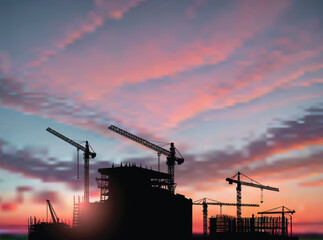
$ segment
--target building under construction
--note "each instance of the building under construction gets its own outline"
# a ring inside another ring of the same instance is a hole
[[[28,218],[28,238],[34,240],[44,240],[42,239],[50,240],[67,239],[71,239],[72,237],[72,228],[65,222],[60,221],[60,220],[56,214],[56,213],[49,200],[46,200],[48,208],[51,216],[50,219],[52,220],[48,220],[48,215],[45,222],[45,220],[41,221],[41,220],[36,218],[35,216],[33,217]]]
[[[187,239],[191,238],[192,230],[192,199],[186,199],[183,195],[170,193],[167,188],[169,178],[168,174],[147,169],[135,166],[136,165],[99,169],[100,176],[97,180],[98,186],[101,190],[100,202],[85,204],[77,204],[76,208],[78,213],[74,215],[75,227],[82,236],[86,236],[85,239]]]
[[[73,228],[65,224],[51,223],[31,222],[29,229],[29,239],[33,240],[44,239],[44,235],[50,234],[53,239],[74,239],[87,240],[94,239],[98,240],[103,239],[190,239],[192,234],[192,201],[179,194],[172,194],[168,189],[169,174],[155,171],[133,165],[124,166],[100,169],[98,170],[101,175],[97,180],[98,186],[101,191],[100,201],[91,203],[77,202],[74,203]]]
[[[239,236],[240,237],[245,237],[245,239],[293,239],[288,232],[289,222],[287,218],[275,217],[261,217],[243,218],[237,219],[239,218],[229,216],[221,215],[217,215],[219,216],[209,218],[210,239],[234,239]]]
[[[239,238],[254,239],[289,239],[288,230],[289,223],[284,214],[292,214],[296,211],[291,211],[284,206],[281,211],[274,211],[260,212],[261,217],[241,218],[241,207],[259,207],[259,204],[247,204],[241,202],[241,185],[261,189],[261,203],[263,190],[279,191],[278,188],[263,185],[239,172],[232,177],[225,180],[230,184],[237,183],[237,203],[226,203],[204,199],[193,202],[182,195],[175,194],[174,169],[175,164],[182,164],[184,160],[172,142],[169,151],[112,125],[108,129],[157,152],[158,156],[158,172],[146,168],[138,167],[134,164],[122,165],[118,167],[102,168],[98,170],[100,177],[96,178],[97,186],[100,190],[100,199],[96,202],[89,202],[89,157],[94,158],[96,154],[87,141],[84,147],[61,134],[49,128],[47,130],[54,135],[84,152],[84,197],[82,201],[74,199],[73,226],[61,222],[55,212],[49,201],[47,201],[52,218],[51,222],[40,221],[30,217],[28,224],[28,234],[30,240],[59,240],[63,239],[70,240],[107,240],[152,239],[156,240],[173,239],[192,239],[192,205],[203,205],[203,238],[218,239],[235,239]],[[219,205],[221,209],[221,216],[209,218],[209,236],[207,232],[207,205]],[[237,218],[222,215],[222,206],[237,206]],[[159,172],[159,155],[165,155],[167,159],[168,173]],[[282,218],[263,217],[263,214],[278,214],[282,214]],[[240,180],[242,176],[249,178],[248,182]],[[176,156],[177,152],[181,157]]]

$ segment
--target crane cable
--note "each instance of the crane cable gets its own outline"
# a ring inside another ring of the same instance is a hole
[[[263,203],[263,188],[261,188],[261,198],[260,203]]]
[[[79,179],[79,148],[77,148],[77,179]]]
[[[93,153],[95,153],[95,152],[91,145],[89,143],[89,146]]]
[[[239,173],[241,174],[239,175],[241,175],[249,179],[250,180],[252,181],[250,182],[254,182],[258,184],[263,186],[264,185],[260,183],[255,180],[254,180],[251,178],[240,172],[239,172],[236,174],[230,178],[234,179],[238,174]],[[260,203],[263,203],[263,188],[261,188],[261,198]]]

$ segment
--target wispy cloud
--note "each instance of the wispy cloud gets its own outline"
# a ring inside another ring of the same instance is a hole
[[[17,207],[24,202],[24,196],[23,196],[25,192],[29,192],[33,191],[33,188],[29,186],[18,186],[16,190],[16,199],[12,199],[9,203],[9,201],[2,201],[0,198],[0,206],[3,211],[15,211],[19,208]]]
[[[227,177],[239,170],[254,178],[261,179],[265,178],[276,179],[280,181],[288,181],[296,179],[300,181],[299,185],[303,187],[321,187],[321,181],[313,181],[308,179],[314,175],[323,173],[322,162],[323,152],[320,151],[302,156],[292,158],[280,157],[281,154],[292,152],[296,150],[300,151],[305,150],[310,147],[323,145],[322,130],[323,112],[321,108],[312,108],[307,110],[307,114],[303,117],[297,120],[281,122],[280,127],[273,127],[268,129],[267,136],[253,140],[241,150],[237,151],[227,149],[210,151],[203,154],[188,154],[183,153],[185,160],[184,164],[176,167],[176,179],[180,184],[180,186],[201,191],[212,191],[215,187],[211,184],[216,184],[223,181]],[[31,149],[25,150],[20,150],[16,149],[5,142],[1,140],[0,149],[0,158],[3,159],[0,163],[1,168],[14,173],[20,173],[27,177],[40,179],[44,182],[53,182],[64,183],[69,187],[75,189],[81,189],[83,184],[75,180],[75,162],[71,161],[61,161],[54,159],[40,159],[35,156]],[[139,165],[156,168],[156,163],[154,159],[148,158],[128,158],[123,160],[124,164],[136,162]],[[94,179],[98,168],[111,166],[105,162],[93,162],[91,165],[91,185],[94,189],[95,184]],[[42,199],[50,193],[44,193],[35,195],[35,199]],[[4,205],[4,208],[8,210],[14,210],[14,206]],[[18,191],[28,191],[29,187],[21,187]],[[277,158],[272,163],[266,160],[273,157]],[[55,195],[51,197],[55,200]]]
[[[283,88],[292,89],[294,81],[302,82],[300,79],[304,78],[307,74],[319,72],[323,66],[318,64],[310,65],[306,65],[295,71],[294,70],[289,73],[283,73],[284,69],[276,69],[266,70],[260,73],[259,67],[255,67],[254,70],[250,69],[240,68],[241,75],[238,67],[235,72],[239,72],[235,76],[225,70],[212,71],[208,74],[203,76],[182,74],[176,77],[163,79],[158,81],[136,85],[126,85],[118,89],[112,94],[111,109],[118,109],[119,115],[126,119],[132,118],[135,125],[144,125],[156,130],[162,130],[180,126],[183,122],[196,117],[196,119],[203,113],[208,111],[228,108],[243,103],[247,103],[268,95]],[[130,112],[129,109],[137,109],[140,105],[140,114],[136,116],[129,116]],[[223,74],[227,74],[226,78],[232,78],[232,82],[228,81],[214,80],[223,78]],[[273,79],[273,74],[285,74],[286,76]],[[319,94],[313,94],[307,98],[320,98]],[[315,81],[310,81],[306,80],[306,82],[313,84],[318,83]],[[288,100],[279,100],[281,104]],[[266,107],[267,108],[274,103],[269,103]],[[294,101],[301,98],[299,95]],[[126,97],[120,98],[122,94]],[[294,65],[291,62],[286,64]],[[253,60],[257,63],[257,58]],[[158,115],[158,120],[154,117]],[[218,115],[215,112],[214,116]]]
[[[247,47],[241,54],[245,56],[236,60],[229,60],[246,41],[260,34],[281,16],[288,6],[288,2],[280,3],[259,2],[251,8],[248,4],[238,2],[233,5],[233,11],[212,16],[209,20],[198,32],[197,36],[188,41],[179,41],[182,32],[177,31],[182,28],[190,33],[190,25],[182,21],[169,27],[170,32],[162,32],[152,36],[147,36],[147,31],[130,31],[128,38],[124,38],[124,32],[118,32],[98,42],[109,42],[108,51],[92,47],[82,50],[87,56],[87,61],[77,55],[65,54],[30,76],[23,91],[18,89],[22,79],[15,86],[20,97],[16,99],[4,92],[3,101],[4,105],[24,112],[38,114],[62,122],[101,131],[101,122],[115,121],[126,122],[132,118],[130,129],[145,125],[149,131],[161,131],[178,126],[185,121],[211,109],[222,109],[259,98],[291,83],[311,72],[320,71],[323,65],[312,63],[299,65],[320,55],[323,49],[318,48],[311,51],[289,51],[291,39],[280,37],[268,40],[268,50],[259,50],[261,46]],[[97,14],[110,18],[116,15],[113,11],[124,13],[137,6],[142,1],[112,2],[96,1]],[[4,88],[12,86],[13,78],[7,76],[2,80]],[[67,42],[72,42],[78,37],[82,37],[91,27],[85,27],[84,34],[72,34]],[[209,31],[220,27],[225,22],[228,29],[236,29],[236,31]],[[293,40],[294,48],[302,49],[305,42]],[[226,64],[218,66],[223,61],[232,63],[236,71],[226,68]],[[200,72],[203,66],[213,67],[211,71]],[[41,88],[42,91],[25,91],[29,89]],[[115,48],[121,44],[125,47],[123,49]],[[267,12],[263,17],[262,12]],[[92,16],[88,19],[96,19]]]
[[[116,1],[96,0],[95,3],[94,9],[88,12],[84,20],[81,20],[78,25],[65,36],[60,39],[51,40],[57,43],[53,46],[52,46],[47,50],[39,58],[28,63],[22,68],[22,71],[32,68],[39,67],[61,51],[65,49],[72,44],[88,35],[96,32],[98,28],[105,24],[108,19],[121,20],[126,13],[133,8],[146,0],[132,0]]]
[[[11,211],[15,211],[17,209],[18,205],[17,203],[2,203],[1,205],[1,209],[2,211],[6,211],[10,212]]]
[[[322,109],[309,109],[307,115],[300,119],[293,121],[288,121],[282,122],[282,127],[269,128],[267,132],[267,136],[253,140],[240,151],[226,150],[216,150],[198,156],[192,155],[186,156],[185,166],[178,166],[177,171],[177,175],[181,182],[187,184],[191,184],[199,188],[205,183],[222,181],[230,171],[239,170],[247,172],[254,176],[263,177],[278,174],[278,179],[284,179],[285,174],[298,170],[310,170],[303,177],[311,176],[311,173],[322,173],[322,156],[323,152],[316,153],[308,156],[290,159],[280,159],[279,155],[297,150],[304,150],[309,147],[314,146],[321,146],[323,142],[323,138],[321,134],[323,117]],[[276,156],[279,160],[268,164],[267,159]],[[257,167],[251,167],[255,163],[261,164]],[[283,171],[284,175],[280,175]]]
[[[20,150],[2,140],[0,142],[0,156],[1,160],[0,164],[0,168],[9,171],[13,173],[19,173],[23,174],[27,178],[32,178],[39,179],[44,182],[59,182],[67,184],[67,186],[73,189],[81,189],[83,184],[81,180],[76,180],[76,166],[75,161],[61,161],[47,156],[47,158],[38,158],[35,153],[28,149],[29,150],[24,149]],[[97,170],[100,166],[105,166],[108,164],[105,162],[98,163],[92,163],[91,170],[91,174],[96,174]],[[21,192],[26,191],[30,188],[18,188],[18,193],[23,193]],[[96,183],[92,178],[91,181],[92,186]],[[22,198],[18,196],[19,199]],[[82,179],[82,176],[79,178]]]
[[[314,179],[316,180],[305,181],[300,183],[300,186],[307,187],[323,187],[323,179]]]
[[[112,121],[111,120],[106,113],[98,113],[96,109],[78,103],[69,98],[60,96],[53,96],[41,90],[31,90],[23,86],[14,76],[5,76],[0,78],[0,102],[2,106],[14,109],[27,114],[33,114],[42,116],[53,119],[59,122],[63,122],[67,124],[71,124],[88,129],[96,129],[102,133],[107,127],[107,123]]]
[[[284,10],[288,6],[287,2],[264,4],[264,2],[254,4],[252,8],[247,4],[239,2],[233,5],[233,11],[222,13],[212,16],[206,24],[190,39],[183,40],[181,35],[186,32],[190,33],[192,29],[191,23],[184,20],[185,16],[177,14],[173,24],[169,26],[168,22],[164,18],[162,27],[167,27],[167,31],[155,31],[156,26],[148,22],[138,31],[129,31],[125,29],[116,30],[111,38],[109,30],[101,36],[103,43],[109,43],[106,47],[107,50],[101,49],[94,52],[88,52],[88,48],[84,50],[91,61],[87,61],[87,69],[80,69],[79,66],[82,66],[81,60],[70,56],[65,56],[60,60],[61,64],[74,62],[79,71],[87,70],[86,75],[91,75],[95,79],[98,74],[105,77],[100,82],[109,80],[109,88],[127,83],[136,83],[171,75],[175,75],[180,72],[189,70],[207,64],[216,64],[225,60],[234,53],[236,49],[242,46],[244,41],[253,37],[264,28],[272,23]],[[116,11],[126,12],[130,6],[135,6],[142,1],[131,1],[123,7],[116,0],[116,2],[97,5],[114,11],[110,9],[125,9]],[[220,29],[225,22],[227,29],[235,29],[235,31],[214,31],[214,29]],[[49,75],[54,74],[57,70],[50,71],[50,66],[47,70]],[[269,14],[261,15],[264,11]],[[248,10],[248,17],[244,16]],[[91,62],[96,63],[93,67]],[[109,11],[104,12],[109,15]],[[74,64],[70,65],[73,69]],[[135,21],[137,19],[129,19]],[[123,47],[120,49],[121,43]]]

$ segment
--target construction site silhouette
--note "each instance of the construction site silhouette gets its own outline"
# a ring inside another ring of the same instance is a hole
[[[241,218],[241,207],[259,207],[259,204],[247,204],[241,202],[241,185],[279,192],[278,188],[263,185],[239,172],[232,177],[225,180],[230,184],[237,183],[237,203],[226,203],[204,198],[194,202],[183,195],[175,193],[174,170],[175,163],[181,164],[185,161],[172,142],[169,151],[121,129],[110,125],[110,130],[149,148],[167,157],[168,173],[145,168],[130,164],[97,169],[100,176],[96,178],[97,186],[100,190],[100,199],[96,202],[89,202],[88,171],[89,165],[85,164],[84,198],[74,198],[73,221],[72,226],[60,220],[49,199],[47,200],[48,210],[50,211],[51,221],[41,221],[35,217],[29,217],[28,222],[28,236],[30,240],[103,240],[154,239],[158,240],[167,239],[248,239],[298,239],[292,236],[292,223],[286,215],[290,216],[296,212],[283,206],[280,212],[277,208],[262,212],[257,212],[262,216],[247,218]],[[201,205],[203,209],[203,236],[192,236],[192,209],[194,205]],[[49,128],[46,130],[84,152],[84,161],[88,163],[89,155],[93,158],[97,155],[90,150],[87,140],[85,147],[81,146],[59,133]],[[207,211],[208,205],[219,205],[221,209],[220,215],[208,218]],[[222,215],[222,206],[233,206],[237,208],[237,217]],[[242,176],[248,179],[248,181],[241,181]],[[282,215],[278,217],[269,216],[273,214]]]

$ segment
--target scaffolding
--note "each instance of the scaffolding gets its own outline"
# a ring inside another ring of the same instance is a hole
[[[154,188],[165,189],[169,189],[169,178],[170,178],[169,174],[164,173],[146,169],[141,167],[137,167],[136,164],[127,164],[123,166],[121,162],[120,167],[116,167],[112,166],[112,168],[103,169],[99,169],[100,177],[96,178],[97,187],[100,189],[100,203],[108,200],[112,190],[110,186],[112,181],[110,175],[114,175],[116,173],[120,173],[124,174],[128,172],[132,174],[133,171],[137,173],[145,178],[144,182],[149,184],[150,187]],[[173,185],[176,187],[176,184]]]
[[[101,177],[97,178],[96,177],[97,186],[100,190],[100,202],[102,202],[108,200],[109,192],[109,180],[108,175],[101,174]]]
[[[280,217],[261,217],[243,218],[239,221],[234,217],[225,215],[221,216],[217,215],[218,216],[210,218],[210,236],[219,233],[228,232],[232,233],[239,232],[250,232],[248,233],[261,232],[266,233],[270,235],[281,236],[285,234],[285,232],[287,236],[288,226],[288,218],[283,219]]]

